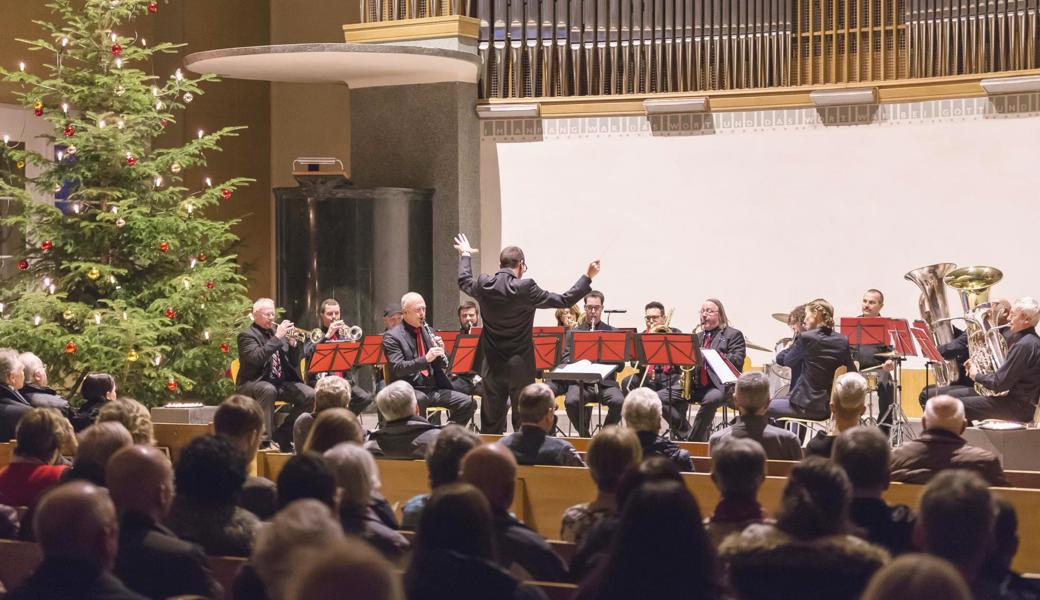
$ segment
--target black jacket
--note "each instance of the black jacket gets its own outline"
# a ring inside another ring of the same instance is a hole
[[[746,355],[746,343],[742,332],[732,327],[726,326],[721,326],[712,332],[709,344],[709,348],[716,350],[729,361],[738,372],[742,372]],[[711,369],[707,369],[710,385],[718,389],[722,389],[723,385],[718,377]],[[697,345],[703,348],[703,341],[706,331],[697,335]],[[699,385],[696,374],[694,374],[694,384]]]
[[[240,363],[236,381],[236,385],[240,386],[246,383],[270,379],[271,358],[276,352],[280,353],[283,380],[287,382],[303,382],[299,369],[302,345],[290,346],[286,338],[280,339],[274,336],[273,330],[263,329],[254,323],[238,335],[237,343]]]
[[[142,513],[128,512],[120,519],[119,546],[114,572],[129,588],[141,594],[154,598],[163,598],[182,595],[198,595],[216,600],[222,598],[223,590],[213,577],[205,552],[200,546],[179,539],[169,530]]]
[[[514,563],[529,573],[533,580],[558,582],[567,580],[567,571],[564,563],[542,536],[522,523],[506,512],[492,509],[499,553],[498,562],[503,568],[510,569]]]
[[[459,288],[478,302],[484,325],[481,334],[481,351],[485,359],[496,364],[505,363],[511,356],[528,356],[533,372],[534,354],[531,332],[536,308],[568,308],[591,291],[591,279],[583,274],[566,293],[558,294],[541,289],[534,280],[517,278],[512,270],[503,268],[493,275],[482,274],[475,278],[472,273],[471,258],[463,255],[459,260],[458,274]]]
[[[912,534],[916,517],[911,509],[905,505],[888,505],[884,500],[877,498],[855,497],[851,501],[849,516],[853,523],[864,530],[863,539],[882,547],[889,551],[893,556],[912,550]]]
[[[416,553],[404,578],[408,600],[443,600],[446,596],[446,591],[450,590],[449,596],[455,600],[482,600],[494,598],[500,600],[539,600],[547,598],[539,588],[523,585],[506,570],[489,561],[447,550],[434,549]]]
[[[967,375],[964,364],[969,358],[968,342],[966,331],[960,331],[955,328],[954,332],[959,332],[954,339],[947,343],[941,345],[937,348],[942,357],[948,360],[953,360],[957,362],[958,370],[958,379],[950,382],[953,385],[958,385],[966,387],[972,387],[973,382]]]
[[[67,417],[72,413],[67,399],[61,397],[53,388],[26,383],[19,391],[24,398],[26,398],[33,407],[44,408],[54,408],[58,410]]]
[[[1034,327],[1018,333],[1014,342],[1010,345],[1004,364],[995,372],[978,375],[975,381],[989,389],[998,392],[1009,391],[1003,401],[1035,406],[1040,396],[1040,340]]]
[[[362,538],[391,562],[395,562],[401,559],[410,547],[408,540],[401,534],[381,521],[378,515],[370,508],[359,511],[343,508],[339,512],[340,522],[345,533]]]
[[[440,431],[439,427],[432,424],[424,418],[416,416],[385,422],[383,427],[371,432],[365,446],[372,454],[389,458],[410,459],[421,459],[425,457],[426,446],[433,442]]]
[[[502,438],[499,442],[512,451],[518,463],[522,465],[543,465],[584,467],[585,465],[574,446],[565,440],[547,435],[543,429],[535,425],[523,424],[520,431]]]
[[[130,590],[117,578],[94,564],[66,558],[46,558],[33,574],[17,589],[6,596],[6,600],[147,600],[147,597]]]
[[[430,364],[424,356],[418,353],[416,338],[417,331],[421,335],[426,349],[432,348],[435,344],[426,331],[421,328],[416,329],[403,321],[384,333],[382,343],[390,374],[390,382],[404,380],[411,384],[416,390],[425,391],[436,389],[452,389],[451,383],[444,371],[444,361],[439,359]],[[423,375],[422,370],[428,371],[429,375]]]
[[[764,448],[768,460],[801,460],[803,456],[800,440],[797,435],[790,431],[769,424],[767,418],[763,416],[748,416],[740,415],[733,426],[722,430],[712,435],[709,440],[709,454],[713,454],[717,446],[725,439],[730,437],[747,438],[757,441]]]
[[[16,426],[21,416],[30,411],[32,407],[28,400],[17,390],[4,384],[0,384],[0,440],[9,440],[14,439]]]
[[[76,432],[81,431],[94,423],[100,410],[108,400],[103,397],[97,398],[87,399],[77,407],[70,421]]]
[[[809,414],[824,417],[829,414],[829,402],[835,371],[843,365],[851,372],[857,370],[852,360],[848,338],[828,327],[819,327],[800,334],[786,351],[777,355],[777,363],[794,369],[799,367],[800,373],[797,382],[793,382],[790,394],[790,404]]]
[[[652,431],[638,431],[637,435],[643,451],[644,458],[655,455],[662,456],[670,460],[678,467],[680,471],[689,472],[695,471],[689,452],[683,449],[676,444]]]

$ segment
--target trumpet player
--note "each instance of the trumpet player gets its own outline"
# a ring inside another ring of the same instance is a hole
[[[240,365],[236,381],[236,391],[257,400],[264,412],[264,430],[261,444],[269,447],[273,441],[283,451],[292,451],[292,426],[299,415],[312,409],[314,400],[314,389],[304,383],[299,370],[302,346],[292,334],[295,325],[287,319],[275,324],[275,304],[270,298],[260,298],[254,303],[252,313],[253,323],[238,335],[237,341]],[[284,400],[291,406],[289,414],[277,430],[273,429],[274,403],[276,399]]]
[[[439,340],[432,337],[432,330],[425,327],[426,305],[422,295],[410,291],[402,297],[401,303],[403,319],[401,323],[387,331],[383,336],[383,347],[389,367],[389,383],[399,380],[406,380],[415,389],[416,399],[420,410],[424,412],[431,406],[448,408],[451,422],[467,425],[476,410],[476,403],[471,396],[454,390],[446,372],[446,357],[444,349]]]
[[[323,343],[341,341],[353,341],[348,335],[350,327],[341,320],[341,306],[335,298],[327,298],[320,303],[319,312],[320,329],[325,332],[317,342],[308,339],[304,344],[304,355],[309,366],[318,343]],[[372,405],[373,399],[371,392],[358,385],[355,372],[332,372],[310,373],[308,369],[307,382],[312,388],[317,380],[327,375],[336,375],[348,380],[351,386],[351,398],[348,409],[358,415]]]
[[[967,364],[968,376],[976,383],[995,392],[1007,392],[1006,396],[1001,397],[974,395],[962,397],[966,420],[971,421],[993,418],[1025,422],[1033,421],[1040,390],[1040,340],[1035,329],[1040,318],[1040,304],[1035,298],[1025,297],[1017,299],[1012,305],[1009,321],[1012,338],[1004,365],[992,372],[982,372],[970,359]]]

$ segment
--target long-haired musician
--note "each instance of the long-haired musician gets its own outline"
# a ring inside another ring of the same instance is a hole
[[[701,347],[715,350],[729,361],[738,372],[742,371],[746,352],[746,344],[743,333],[730,325],[723,305],[719,299],[709,298],[703,302],[700,308],[700,322],[702,330],[698,337],[698,342]],[[732,406],[732,386],[726,387],[711,369],[703,365],[693,376],[692,401],[700,403],[689,438],[693,441],[707,442],[716,410],[725,402]],[[680,438],[686,421],[684,413],[678,421]]]

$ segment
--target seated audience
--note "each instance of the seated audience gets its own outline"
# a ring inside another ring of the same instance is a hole
[[[161,523],[169,509],[174,493],[172,468],[168,459],[153,446],[138,445],[122,449],[111,458],[106,468],[106,480],[111,497],[119,516],[119,545],[113,572],[133,591],[152,598],[164,598],[193,594],[216,600],[221,599],[224,593],[210,570],[206,554],[201,547],[179,539]]]
[[[280,471],[277,480],[277,497],[279,504],[279,508],[283,508],[295,500],[306,499],[318,500],[333,510],[335,509],[336,483],[334,476],[328,465],[322,456],[313,452],[303,452],[290,458]]]
[[[542,581],[563,581],[568,578],[564,562],[551,548],[543,537],[516,519],[509,511],[515,492],[517,462],[511,451],[499,444],[483,444],[467,453],[461,463],[460,480],[474,486],[482,492],[487,499],[491,508],[496,536],[497,560],[502,567],[512,570],[516,566],[529,574],[531,579]]]
[[[894,556],[911,550],[915,516],[909,507],[903,504],[890,506],[882,498],[882,494],[889,486],[890,443],[887,437],[881,430],[871,427],[856,427],[845,430],[835,438],[832,459],[836,465],[844,470],[850,481],[853,496],[850,507],[851,522],[864,530],[866,540],[885,548]]]
[[[42,498],[34,518],[34,528],[44,560],[22,585],[6,596],[6,600],[147,600],[146,597],[128,589],[112,572],[117,556],[119,532],[116,512],[107,491],[87,482],[73,482],[57,487]]]
[[[54,408],[67,417],[71,415],[71,410],[68,400],[60,396],[49,384],[46,367],[40,358],[30,352],[24,352],[17,357],[22,364],[25,378],[23,385],[19,391],[29,402],[33,407],[42,408]]]
[[[252,398],[239,394],[233,394],[222,402],[214,414],[213,423],[214,433],[231,441],[251,465],[255,462],[263,431],[263,412],[259,404]],[[266,478],[248,474],[239,497],[238,504],[256,515],[262,520],[269,519],[276,511],[279,506],[275,484]]]
[[[922,433],[915,439],[906,442],[892,452],[891,469],[891,480],[906,483],[926,483],[938,472],[945,469],[965,469],[977,472],[992,486],[1008,486],[998,455],[990,451],[969,445],[961,436],[967,425],[963,403],[957,398],[945,394],[928,399],[922,419]]]
[[[370,453],[357,444],[343,443],[327,451],[324,456],[336,480],[339,518],[344,532],[361,538],[381,552],[389,560],[398,561],[408,549],[409,543],[401,534],[385,524],[371,507],[373,491],[378,491],[381,486],[375,460]]]
[[[446,590],[450,590],[450,597],[456,600],[481,600],[488,598],[507,600],[533,600],[544,597],[538,589],[524,586],[511,574],[496,563],[494,518],[488,501],[482,493],[471,485],[460,483],[450,483],[439,487],[434,491],[422,514],[411,562],[404,577],[408,600],[439,600],[445,597]]]
[[[302,450],[322,454],[336,445],[347,442],[360,445],[364,442],[362,425],[355,414],[344,408],[330,408],[323,411],[314,422],[303,445]]]
[[[591,575],[582,581],[575,600],[595,600],[675,597],[682,590],[694,591],[697,598],[726,598],[714,551],[701,522],[701,515],[696,501],[683,484],[675,482],[654,482],[644,484],[632,492],[623,509],[614,542],[608,555]]]
[[[431,444],[441,430],[419,415],[419,408],[414,390],[408,382],[399,380],[389,384],[377,394],[376,402],[379,412],[385,420],[380,428],[371,432],[365,447],[375,455],[389,458],[420,459],[424,457],[427,445]]]
[[[314,388],[315,395],[313,412],[304,412],[299,415],[293,425],[293,437],[294,447],[298,450],[302,449],[314,422],[320,413],[327,409],[334,408],[347,409],[350,403],[352,392],[350,383],[345,379],[337,375],[328,375],[316,381]]]
[[[108,421],[92,425],[81,431],[78,437],[78,448],[73,461],[72,467],[63,474],[62,481],[86,480],[100,487],[105,487],[105,472],[108,461],[118,450],[133,445],[133,440],[131,434],[120,422]]]
[[[829,405],[833,420],[833,427],[827,432],[820,432],[806,445],[805,454],[830,458],[836,437],[842,432],[857,426],[866,410],[866,399],[868,392],[866,379],[858,373],[853,372],[843,374],[836,379],[832,391]]]
[[[114,421],[122,424],[131,434],[134,444],[155,445],[152,420],[149,411],[143,404],[132,398],[123,397],[106,403],[98,410],[96,422]]]
[[[166,524],[181,538],[201,545],[209,555],[226,556],[249,556],[260,521],[254,514],[238,506],[237,499],[246,477],[246,459],[231,442],[221,437],[208,435],[196,438],[182,449],[175,470],[176,493]]]
[[[1018,522],[1016,510],[1013,504],[999,495],[993,497],[996,512],[994,526],[993,543],[982,568],[979,588],[983,590],[982,597],[998,597],[1001,591],[1007,592],[1005,597],[1036,599],[1040,597],[1040,585],[1034,580],[1027,579],[1012,570],[1012,563],[1019,547],[1019,537],[1017,532]]]
[[[608,426],[596,433],[589,445],[587,456],[590,475],[597,487],[597,496],[593,501],[570,506],[563,514],[560,537],[564,541],[580,543],[594,526],[606,519],[616,516],[618,509],[616,493],[619,482],[626,470],[639,464],[642,459],[642,451],[638,438],[631,430]]]
[[[764,450],[769,460],[801,460],[802,450],[798,436],[792,432],[769,424],[765,414],[770,404],[769,381],[766,375],[760,372],[743,373],[736,383],[733,400],[738,412],[737,420],[732,426],[714,433],[709,440],[709,454],[714,456],[713,450],[721,440],[731,437],[749,438],[759,443]]]
[[[555,423],[555,396],[551,388],[544,384],[532,383],[522,389],[518,403],[518,412],[521,424],[520,430],[502,438],[499,443],[503,444],[513,452],[520,465],[585,466],[573,445],[565,440],[550,436]]]
[[[29,401],[19,391],[24,384],[24,369],[14,349],[0,349],[0,441],[7,441],[15,437],[16,426],[23,415],[27,413],[33,408]]]
[[[46,408],[31,408],[19,421],[16,433],[16,442],[11,463],[0,471],[0,504],[18,507],[34,507],[43,493],[57,484],[67,467],[59,464],[61,441],[65,433],[61,423],[66,420],[57,410]]]
[[[482,443],[480,436],[460,425],[450,424],[443,428],[433,443],[428,445],[425,458],[430,488],[433,492],[440,486],[457,481],[462,457],[469,451]],[[412,531],[417,530],[421,515],[431,494],[419,494],[403,503],[401,529]]]
[[[870,581],[860,600],[919,600],[925,598],[941,598],[945,600],[972,600],[972,595],[960,574],[947,561],[924,554],[904,554],[877,571]]]
[[[113,377],[106,373],[91,373],[85,376],[80,386],[80,391],[83,401],[76,409],[71,421],[76,431],[81,431],[94,423],[101,407],[107,402],[117,399],[116,383]]]
[[[353,597],[368,600],[404,600],[399,576],[390,564],[364,543],[348,539],[332,543],[308,564],[301,565],[291,577],[288,586],[288,600],[326,600],[343,596],[343,590],[350,590]]]
[[[873,573],[889,559],[885,550],[850,534],[851,524],[847,521],[852,489],[845,473],[830,461],[817,457],[808,457],[792,469],[783,493],[775,524],[752,524],[738,535],[730,536],[720,545],[719,555],[729,565],[729,581],[738,597],[747,599],[774,598],[778,589],[791,598],[809,597],[836,599],[854,599],[859,597]]]
[[[713,547],[717,547],[730,534],[742,532],[747,526],[756,523],[774,523],[772,519],[767,518],[757,498],[758,492],[765,479],[766,454],[761,445],[753,439],[735,436],[729,436],[718,441],[713,454],[711,477],[721,496],[713,514],[704,521],[705,529]]]
[[[295,501],[284,508],[267,524],[258,533],[255,546],[248,563],[255,571],[251,573],[243,567],[238,578],[257,577],[268,600],[288,600],[288,591],[296,571],[325,554],[331,545],[343,541],[343,533],[328,508],[316,500],[304,499]],[[236,591],[239,585],[236,581]]]
[[[680,471],[695,472],[692,460],[688,452],[658,433],[660,429],[662,405],[658,394],[648,388],[637,388],[628,393],[622,407],[622,414],[625,426],[634,431],[640,442],[644,458],[656,455],[662,456],[674,462]]]

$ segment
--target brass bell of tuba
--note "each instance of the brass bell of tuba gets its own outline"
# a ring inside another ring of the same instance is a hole
[[[988,301],[990,288],[1002,279],[1003,275],[999,269],[986,266],[970,266],[957,269],[947,274],[944,279],[947,285],[959,290],[965,315],[961,317],[966,323],[967,328],[969,359],[980,373],[991,373],[999,369],[1005,362],[1007,355],[1007,345],[997,322],[1001,307]],[[995,392],[977,383],[973,386],[978,394],[991,397],[1005,396],[1007,392]]]
[[[909,271],[903,278],[914,283],[920,288],[919,308],[922,319],[931,329],[936,346],[947,344],[954,339],[954,330],[950,322],[944,278],[958,266],[952,263],[939,263]],[[937,385],[942,387],[949,386],[951,382],[957,379],[958,369],[955,361],[944,361],[935,365],[934,371]]]

